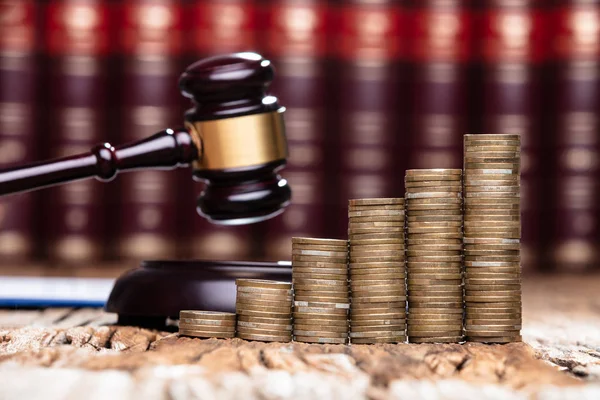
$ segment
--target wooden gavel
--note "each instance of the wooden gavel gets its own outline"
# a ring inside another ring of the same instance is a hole
[[[115,147],[108,143],[97,145],[88,153],[7,169],[0,171],[0,196],[56,185],[76,180],[93,177],[103,181],[109,181],[122,171],[156,168],[168,169],[193,165],[193,179],[203,181],[207,184],[197,201],[197,211],[213,223],[233,225],[257,222],[279,215],[290,202],[291,192],[286,181],[276,173],[286,165],[287,146],[283,116],[284,108],[279,105],[276,97],[265,94],[275,72],[269,61],[255,53],[239,53],[230,55],[207,58],[190,65],[180,77],[179,84],[182,94],[192,100],[194,106],[185,113],[185,128],[166,129],[140,141]]]

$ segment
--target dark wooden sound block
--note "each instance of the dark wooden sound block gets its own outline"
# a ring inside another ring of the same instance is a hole
[[[235,280],[239,278],[266,279],[270,280],[291,281],[291,267],[289,262],[268,263],[229,261],[209,261],[203,260],[181,261],[155,260],[142,262],[141,266],[124,274],[116,281],[105,308],[109,312],[118,313],[120,324],[157,328],[164,328],[167,318],[178,319],[179,310],[203,310],[235,312],[235,303],[236,293]]]

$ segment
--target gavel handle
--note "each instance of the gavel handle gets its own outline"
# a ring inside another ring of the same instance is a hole
[[[108,181],[114,178],[118,172],[137,169],[156,168],[173,168],[186,165],[198,158],[199,150],[186,130],[182,129],[167,129],[140,141],[123,145],[116,148],[107,143],[96,146],[88,153],[17,167],[0,170],[0,196],[42,188],[81,179],[93,177],[103,181]]]

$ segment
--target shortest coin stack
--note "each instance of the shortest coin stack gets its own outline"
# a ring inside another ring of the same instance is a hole
[[[292,338],[291,312],[292,300],[292,288],[291,283],[265,280],[249,279],[236,279],[237,288],[236,297],[237,327],[237,337],[248,340],[271,342],[289,342]]]
[[[236,315],[233,313],[208,311],[180,310],[179,329],[179,334],[186,336],[208,338],[233,338],[235,335],[236,321]]]
[[[299,342],[312,343],[332,343],[343,344],[348,342],[348,316],[349,302],[347,265],[348,245],[346,240],[305,238],[292,238],[292,275],[294,287],[294,340]]]

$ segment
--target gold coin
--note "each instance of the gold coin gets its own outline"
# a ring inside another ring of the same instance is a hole
[[[458,262],[462,261],[462,256],[458,255],[454,256],[426,256],[412,257],[408,257],[408,262],[450,262],[450,263],[454,262]]]
[[[298,284],[294,287],[299,291],[304,291],[309,292],[313,294],[325,295],[325,293],[330,294],[335,294],[338,296],[342,293],[347,293],[348,289],[347,285],[340,286],[328,285],[311,285],[313,284],[307,285]],[[308,292],[303,294],[309,294]]]
[[[323,318],[316,320],[309,318],[300,317],[294,319],[294,324],[299,325],[314,325],[326,327],[335,327],[337,328],[344,327],[348,328],[348,323],[347,319],[323,319]]]
[[[260,335],[243,333],[238,333],[237,336],[238,337],[245,340],[255,341],[272,342],[290,342],[292,338],[287,336]]]
[[[391,262],[404,262],[406,256],[402,255],[397,256],[365,257],[353,257],[350,261],[355,264],[368,263]]]
[[[405,279],[397,279],[381,280],[371,279],[373,280],[356,281],[352,281],[350,285],[350,289],[367,289],[367,290],[371,288],[375,291],[377,291],[379,287],[401,288],[405,288]]]
[[[351,284],[366,285],[370,285],[373,280],[381,279],[384,280],[396,281],[400,280],[404,282],[406,278],[406,274],[403,272],[384,274],[380,274],[375,271],[372,275],[352,275],[351,280]]]
[[[209,319],[187,318],[180,318],[179,320],[180,326],[181,324],[194,325],[219,326],[224,327],[231,326],[235,326],[237,320],[233,319]]]
[[[314,324],[299,324],[295,322],[294,327],[294,332],[310,331],[314,332],[318,331],[323,332],[346,333],[348,333],[349,329],[348,325],[344,326],[335,326],[337,325],[330,326],[326,326]],[[305,336],[311,336],[310,334]],[[326,336],[328,335],[323,335]]]
[[[406,323],[414,326],[445,325],[462,325],[463,322],[462,315],[458,314],[452,314],[453,318],[447,318],[443,319],[435,317],[431,318],[427,315],[415,317],[411,317],[409,313],[409,317]]]
[[[348,213],[352,212],[375,211],[404,211],[405,207],[404,203],[397,205],[386,205],[364,206],[354,206],[348,205]]]
[[[469,223],[478,221],[490,223],[490,222],[494,223],[497,222],[501,224],[507,222],[520,222],[521,218],[520,215],[510,215],[506,216],[494,215],[472,215],[466,214],[464,219],[465,223],[469,222]]]
[[[373,240],[390,239],[394,239],[404,241],[405,236],[404,235],[404,231],[401,232],[391,233],[380,232],[382,233],[365,233],[349,234],[349,238],[352,244],[356,241],[363,240]]]
[[[462,274],[462,268],[416,268],[412,267],[407,270],[407,276],[413,278],[417,278],[423,274],[427,275],[439,273],[446,274]]]
[[[266,301],[292,301],[292,295],[275,295],[265,294],[253,292],[248,292],[238,291],[235,296],[239,299],[247,299],[249,300],[254,299]]]
[[[465,295],[464,297],[465,301],[470,302],[479,302],[483,303],[488,302],[504,302],[521,301],[521,296],[519,295],[494,296],[490,296],[484,295],[486,296],[478,295],[480,296],[470,295]]]
[[[292,266],[292,274],[315,275],[338,276],[346,276],[348,273],[347,265],[343,265],[343,267],[337,268],[321,268],[317,267],[313,268],[309,267],[302,267]]]
[[[348,218],[348,226],[355,227],[361,224],[385,224],[389,223],[394,225],[392,226],[400,225],[400,226],[404,225],[405,217],[398,217],[382,216],[380,217],[352,217]],[[380,226],[382,225],[375,225]]]
[[[520,299],[516,300],[510,301],[497,301],[495,302],[491,301],[486,303],[478,302],[465,302],[466,310],[473,311],[494,312],[512,312],[516,311],[521,312],[521,308],[522,304]]]
[[[417,249],[409,248],[406,252],[407,256],[411,258],[418,257],[456,257],[461,255],[461,250],[431,250]]]
[[[485,331],[481,330],[475,330],[465,329],[465,335],[472,337],[503,337],[516,336],[520,335],[520,329],[506,330],[493,330],[495,331],[489,330]]]
[[[504,319],[489,318],[487,319],[480,319],[466,318],[465,323],[473,329],[482,329],[474,327],[488,326],[493,324],[497,324],[501,326],[519,325],[519,329],[522,322],[522,318]]]
[[[520,204],[521,198],[513,196],[512,197],[500,196],[491,198],[481,197],[468,197],[464,199],[464,207],[467,212],[471,209],[480,210],[493,210],[495,209],[507,211],[508,210],[517,210],[520,208]]]
[[[293,272],[292,277],[293,275],[293,279],[307,279],[324,280],[331,279],[341,281],[346,281],[348,278],[348,274],[335,274],[337,275],[329,274],[302,273]]]
[[[338,257],[332,257],[334,256],[328,257],[308,256],[292,255],[292,265],[293,267],[296,261],[305,262],[320,262],[341,263],[345,263],[347,260],[347,255],[342,256]]]
[[[412,285],[460,285],[462,282],[462,278],[450,279],[446,279],[424,278],[410,278],[410,276],[407,280],[407,284],[408,284],[410,289],[411,284]]]
[[[507,290],[493,291],[477,290],[473,290],[467,287],[465,289],[465,295],[480,296],[521,296],[521,289]]]
[[[353,243],[350,248],[350,253],[352,254],[357,252],[372,251],[402,251],[404,248],[404,241],[399,240],[395,243],[381,244],[368,244],[360,245]]]
[[[511,274],[507,273],[478,273],[471,270],[467,270],[465,274],[465,283],[472,284],[503,284],[512,283],[510,284],[520,283],[521,275],[522,274],[516,273]],[[493,283],[490,281],[498,282],[500,283]]]
[[[294,287],[297,285],[302,286],[310,286],[314,285],[321,286],[328,286],[347,287],[347,279],[340,280],[330,279],[310,279],[296,278],[293,279]]]
[[[454,188],[461,189],[462,183],[460,180],[449,181],[447,180],[438,180],[430,181],[432,180],[426,181],[421,180],[419,181],[405,181],[405,188],[408,189],[416,188],[431,187],[435,188],[442,187],[450,187]]]
[[[409,343],[459,343],[464,341],[464,336],[455,336],[447,337],[449,336],[437,337],[419,337],[409,336]]]
[[[462,295],[449,296],[429,296],[431,295],[420,296],[414,295],[416,296],[408,296],[408,301],[409,305],[414,303],[425,302],[443,303],[448,302],[462,302]]]
[[[446,182],[449,184],[460,183],[463,176],[457,175],[448,175],[446,176],[433,174],[424,175],[418,176],[405,176],[405,187],[408,184],[420,182]]]
[[[183,330],[179,329],[179,335],[194,337],[209,338],[231,338],[235,337],[235,333],[233,332],[224,333],[224,332],[221,333],[205,331],[193,330]]]
[[[458,288],[452,291],[438,291],[434,286],[429,289],[423,290],[409,290],[409,296],[435,296],[437,297],[442,296],[462,296],[462,288]]]
[[[351,211],[348,212],[348,217],[351,218],[377,217],[397,217],[404,218],[405,212],[403,209],[399,210],[385,210],[373,209],[375,210]]]
[[[296,306],[294,306],[294,312],[305,313],[331,314],[340,315],[347,315],[348,309],[346,308],[342,308],[320,307]]]
[[[438,221],[447,222],[454,221],[458,222],[462,222],[462,215],[438,215],[432,212],[430,216],[410,216],[406,218],[409,223],[428,222],[440,222]]]
[[[352,339],[357,338],[377,338],[381,337],[400,336],[404,336],[407,332],[403,329],[401,330],[390,330],[374,331],[354,332],[350,332],[350,336]]]
[[[418,323],[412,324],[414,323],[409,322],[407,326],[408,333],[414,333],[422,331],[432,332],[435,331],[454,331],[462,329],[462,321],[454,323],[441,323],[434,325],[419,325]]]
[[[351,251],[350,258],[363,257],[371,257],[375,256],[380,257],[389,256],[393,256],[395,257],[404,255],[404,248],[393,248],[391,249],[359,249]]]
[[[231,333],[235,332],[235,325],[231,326],[216,326],[212,325],[194,324],[186,324],[188,323],[181,324],[180,322],[179,330],[194,331],[210,332],[219,333]]]
[[[465,157],[482,156],[487,156],[497,158],[511,158],[515,159],[520,157],[520,151],[519,147],[514,146],[504,149],[500,150],[496,150],[487,146],[465,146],[464,151]],[[480,147],[477,149],[473,149],[475,148]]]
[[[427,284],[423,285],[419,285],[409,284],[408,287],[409,292],[412,291],[427,291],[431,290],[440,291],[448,291],[453,292],[458,290],[462,290],[462,280],[461,282],[448,284],[443,284],[431,285]]]
[[[180,315],[180,319],[184,318],[197,319],[202,319],[225,320],[231,320],[235,321],[236,317],[235,313],[223,312],[212,311],[196,310],[181,310],[179,314]]]
[[[438,302],[430,301],[411,301],[409,305],[409,310],[414,307],[415,308],[458,308],[462,309],[463,305],[463,301],[442,301]]]
[[[377,268],[379,271],[383,269],[391,269],[397,272],[399,268],[400,269],[404,269],[405,264],[404,261],[381,261],[383,262],[363,263],[350,263],[349,268],[350,272],[360,269],[366,269]]]
[[[279,308],[284,308],[291,307],[292,299],[280,300],[264,300],[254,299],[242,298],[236,297],[236,304],[240,305],[240,306],[245,308],[252,307]]]
[[[405,197],[409,200],[418,199],[420,200],[439,199],[461,200],[462,198],[461,192],[454,191],[444,192],[407,192]]]
[[[394,318],[392,319],[375,319],[359,320],[355,320],[351,319],[351,329],[366,327],[377,326],[406,326],[406,319],[402,318]]]
[[[394,337],[376,338],[352,338],[351,341],[352,345],[359,344],[366,344],[389,343],[402,343],[406,342],[406,335]]]
[[[320,245],[335,246],[347,246],[347,240],[333,239],[312,238],[292,237],[292,244]]]
[[[243,293],[260,295],[261,294],[273,296],[292,296],[292,289],[272,289],[258,288],[246,286],[237,286],[236,293]]]
[[[444,197],[442,196],[430,198],[407,198],[407,215],[410,215],[412,206],[425,205],[442,205],[451,204],[459,207],[462,203],[462,199],[459,193],[454,197]]]
[[[462,169],[456,169],[436,168],[431,169],[409,169],[404,172],[406,177],[412,176],[435,175],[445,176],[449,175],[456,176],[461,176],[463,172]]]
[[[406,300],[398,297],[399,296],[388,296],[391,297],[395,297],[391,300],[387,301],[377,302],[353,303],[351,307],[351,312],[358,314],[370,312],[375,312],[374,309],[378,309],[387,310],[388,313],[390,309],[406,310]]]
[[[376,312],[357,314],[352,314],[350,317],[351,323],[354,324],[359,321],[385,320],[405,319],[406,313],[404,309],[400,309],[396,310],[392,309],[381,312]]]
[[[461,268],[462,264],[460,261],[456,262],[447,262],[425,261],[410,261],[406,264],[409,269],[420,268]]]
[[[344,314],[330,314],[322,313],[300,312],[293,312],[294,321],[305,319],[319,320],[316,322],[320,322],[321,320],[338,321],[346,321],[348,318],[348,316]]]
[[[351,239],[355,237],[355,235],[362,235],[378,233],[388,233],[388,237],[392,234],[400,235],[404,233],[404,226],[388,227],[377,227],[359,228],[355,228],[351,227],[348,229],[348,233]]]
[[[318,302],[325,303],[343,304],[349,302],[350,297],[349,295],[337,297],[325,296],[319,296],[295,295],[295,301],[301,302],[320,303]]]
[[[291,283],[287,282],[273,281],[269,280],[251,279],[236,279],[236,286],[273,289],[283,289],[287,290],[291,289]]]
[[[415,336],[420,337],[418,338],[431,337],[449,337],[454,336],[452,337],[461,336],[462,334],[462,330],[455,330],[453,331],[429,331],[407,332],[409,337],[409,338]]]
[[[485,261],[492,262],[496,261],[501,262],[520,262],[520,255],[516,255],[508,256],[510,255],[499,256],[495,256],[489,255],[491,256],[477,255],[465,255],[464,262],[470,262]]]
[[[299,297],[321,297],[342,298],[347,298],[348,294],[348,290],[317,290],[313,288],[306,290],[300,288],[296,288],[294,299],[299,300]]]
[[[520,251],[521,247],[520,243],[512,244],[470,244],[466,243],[464,246],[465,250],[470,250],[493,251]]]
[[[437,216],[461,216],[463,211],[456,207],[452,209],[444,209],[432,211],[430,210],[411,210],[407,212],[406,219],[413,217],[431,217],[433,212]]]
[[[243,309],[238,309],[240,310],[236,310],[237,314],[243,316],[249,316],[265,318],[289,318],[291,312],[281,312],[263,311]]]
[[[347,245],[343,246],[337,246],[315,245],[293,245],[292,248],[293,254],[301,254],[298,252],[309,251],[307,252],[319,251],[330,252],[345,253],[349,250]],[[307,254],[310,255],[312,254]]]
[[[279,327],[276,329],[270,330],[272,329],[256,328],[252,328],[244,326],[237,326],[237,334],[250,334],[265,335],[282,336],[291,335],[292,331],[291,329],[284,329],[283,327]]]
[[[347,339],[345,338],[320,338],[314,337],[298,336],[294,336],[294,340],[298,342],[310,343],[327,344],[343,344],[347,343]]]
[[[349,206],[361,206],[368,205],[373,206],[378,205],[376,206],[383,205],[400,205],[404,204],[404,198],[367,198],[365,199],[350,199],[348,203]]]
[[[521,235],[520,229],[515,231],[493,232],[471,232],[467,233],[465,230],[465,235],[468,236],[477,238],[490,237],[495,237],[499,238],[506,237],[520,239]]]
[[[291,316],[287,315],[286,317],[279,318],[267,317],[263,317],[249,316],[239,315],[237,320],[238,324],[241,322],[245,322],[263,324],[273,324],[285,326],[291,324]]]
[[[288,324],[265,323],[252,322],[248,321],[238,321],[238,327],[242,327],[254,329],[273,330],[291,330],[292,328],[291,320],[286,322]]]
[[[432,314],[445,315],[456,314],[462,316],[463,312],[462,303],[461,307],[457,308],[439,307],[441,308],[425,307],[409,307],[409,317],[428,316]]]
[[[500,311],[496,312],[472,311],[468,309],[466,311],[466,318],[476,321],[485,320],[496,320],[500,321],[505,320],[515,320],[522,321],[522,314],[520,310],[509,312],[504,312]]]
[[[503,285],[472,285],[470,284],[465,286],[466,289],[473,290],[487,291],[510,290],[520,290],[521,288],[521,284]]]
[[[414,187],[406,186],[406,194],[423,193],[457,193],[462,191],[462,186],[459,180],[455,185],[435,186]],[[439,196],[442,197],[450,197],[448,196]],[[410,196],[406,198],[411,198]]]
[[[331,257],[336,257],[336,258],[340,257],[344,258],[347,257],[347,250],[343,251],[330,251],[316,250],[296,249],[292,249],[292,255],[305,256]]]
[[[471,267],[475,268],[482,267],[493,267],[520,268],[520,262],[510,261],[484,261],[478,260],[480,261],[465,261],[464,263],[466,267]]]
[[[510,164],[510,168],[502,164],[472,163],[469,165],[465,165],[465,177],[476,175],[480,176],[481,175],[519,175],[519,168],[518,164]],[[476,169],[475,165],[480,166]],[[497,168],[496,165],[501,165]]]
[[[341,338],[346,338],[349,336],[347,331],[342,332],[320,331],[313,331],[299,330],[295,328],[294,331],[294,336],[311,337],[318,337]]]
[[[298,301],[294,301],[294,306],[309,307],[326,308],[347,309],[351,308],[349,303],[344,303],[322,302],[318,302]]]
[[[291,304],[288,306],[283,306],[279,307],[275,306],[269,306],[259,305],[252,303],[242,303],[236,302],[236,312],[241,315],[241,311],[255,311],[269,313],[273,313],[277,314],[277,313],[285,315],[287,313],[291,312]]]
[[[449,204],[415,204],[410,207],[408,213],[413,216],[415,212],[424,211],[433,212],[437,213],[440,211],[454,211],[461,210],[462,206],[462,201],[461,203]]]
[[[516,245],[520,244],[520,239],[496,238],[474,238],[464,237],[464,243],[467,244],[479,245],[479,244],[502,245]]]
[[[396,246],[404,244],[404,240],[397,238],[382,238],[380,239],[354,240],[350,241],[350,249],[352,252],[352,249],[365,246]]]
[[[360,326],[355,326],[351,327],[350,331],[350,335],[352,338],[352,334],[357,333],[384,332],[396,332],[400,331],[405,332],[406,330],[406,324],[401,324],[399,325],[382,325]],[[379,335],[374,335],[377,336]]]

